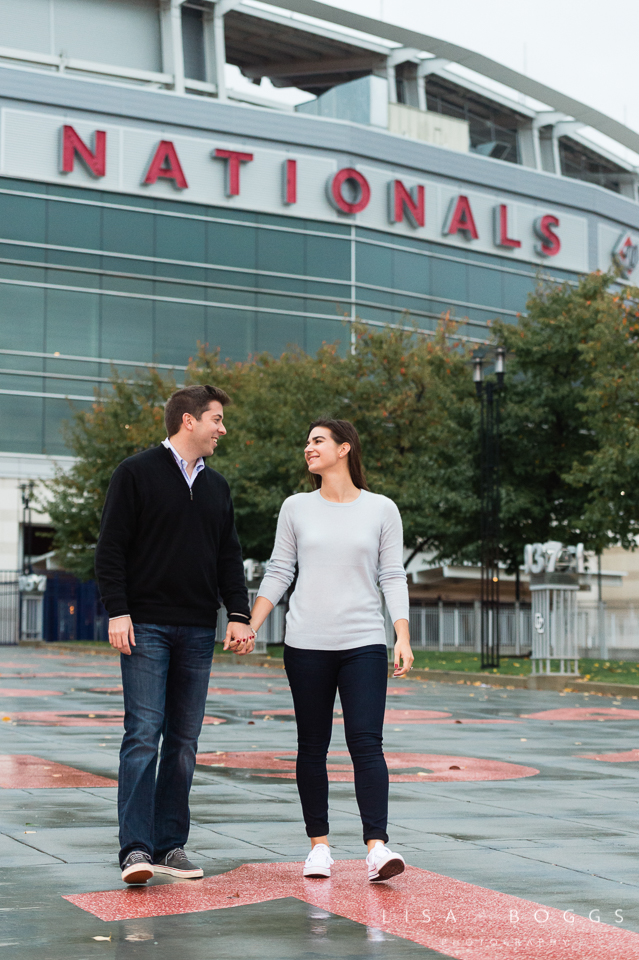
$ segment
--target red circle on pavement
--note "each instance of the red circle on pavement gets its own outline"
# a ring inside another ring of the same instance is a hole
[[[122,728],[123,724],[124,712],[116,710],[106,710],[92,713],[52,711],[8,712],[7,717],[10,721],[14,721],[20,725],[63,726],[71,726],[94,727],[113,726]],[[203,725],[216,725],[228,722],[224,719],[214,717],[204,716]]]
[[[639,720],[639,710],[632,709],[593,707],[578,708],[560,708],[520,715],[524,718],[544,720],[570,721],[575,720],[612,720],[616,719],[629,720]]]
[[[30,697],[43,697],[63,695],[63,691],[49,690],[19,689],[8,688],[0,688],[0,696],[11,697],[9,698]]]
[[[531,767],[481,758],[394,752],[385,754],[391,782],[456,781],[482,781],[515,779],[533,776],[540,772]],[[295,779],[295,753],[274,751],[253,751],[207,754],[198,754],[197,764],[234,769],[252,769],[259,776],[272,776],[288,779]],[[333,782],[352,782],[354,778],[349,754],[345,751],[329,752],[328,769],[328,779]]]

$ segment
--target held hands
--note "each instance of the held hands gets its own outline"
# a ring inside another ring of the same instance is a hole
[[[233,653],[241,654],[246,654],[253,651],[255,644],[255,633],[252,627],[246,624],[231,622],[228,625],[223,649],[225,651],[230,649]]]
[[[402,637],[397,639],[394,649],[394,671],[393,678],[399,678],[404,676],[411,670],[414,659],[410,644],[409,637]],[[400,661],[402,665],[400,669]]]
[[[130,615],[126,615],[109,620],[108,639],[112,647],[122,654],[131,655],[131,647],[135,647],[134,631]]]

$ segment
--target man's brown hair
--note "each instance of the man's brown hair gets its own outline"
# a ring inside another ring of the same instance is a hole
[[[229,396],[223,389],[209,385],[194,385],[182,388],[173,393],[166,403],[164,417],[168,437],[173,436],[179,432],[183,421],[183,415],[188,412],[197,420],[201,419],[202,415],[208,408],[212,402],[217,401],[223,406],[231,402]]]

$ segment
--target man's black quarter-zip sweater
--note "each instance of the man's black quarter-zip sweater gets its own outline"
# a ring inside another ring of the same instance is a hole
[[[233,507],[228,484],[220,474],[207,466],[189,487],[170,450],[161,445],[124,460],[114,471],[107,493],[96,551],[95,567],[102,600],[110,617],[129,614],[136,623],[214,627],[221,598],[232,620],[248,623],[249,609],[241,550],[235,529]]]

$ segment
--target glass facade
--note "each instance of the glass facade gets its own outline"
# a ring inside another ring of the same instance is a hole
[[[294,344],[313,354],[323,342],[340,341],[345,350],[350,340],[348,322],[356,317],[367,323],[413,325],[432,332],[443,310],[459,320],[461,336],[481,341],[487,337],[486,322],[497,316],[514,323],[537,279],[536,268],[494,256],[342,224],[320,222],[0,178],[0,450],[55,455],[67,453],[59,427],[74,406],[90,403],[94,388],[108,381],[111,360],[123,371],[148,362],[184,368],[201,343],[220,348],[222,357],[238,361],[263,350],[277,356]],[[573,276],[554,270],[560,280]]]

